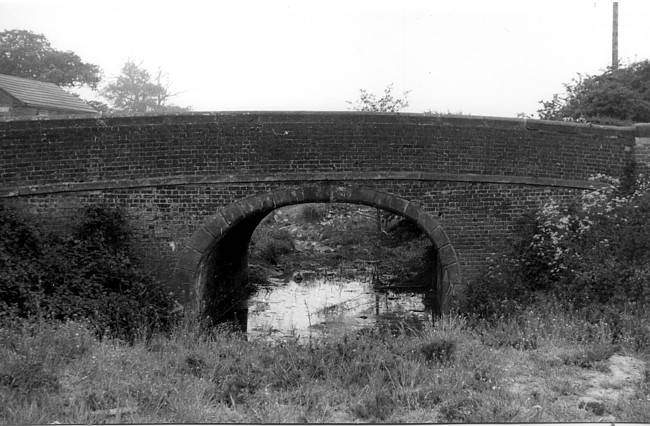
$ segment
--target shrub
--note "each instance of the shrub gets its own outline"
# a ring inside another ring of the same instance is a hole
[[[486,316],[496,317],[513,313],[533,300],[536,292],[552,294],[576,308],[608,305],[618,311],[629,301],[636,301],[643,305],[650,303],[650,191],[643,181],[630,191],[624,191],[618,181],[600,175],[608,184],[597,190],[584,192],[578,203],[562,208],[555,202],[549,202],[538,211],[525,216],[519,224],[516,236],[510,243],[510,249],[493,259],[482,277],[470,284],[466,294],[465,309]]]
[[[71,234],[45,234],[10,210],[3,208],[0,212],[0,310],[4,319],[14,316],[29,318],[37,317],[55,320],[87,318],[100,336],[105,334],[133,340],[137,333],[143,330],[151,332],[169,327],[174,319],[171,313],[174,302],[154,279],[133,263],[129,247],[130,231],[123,215],[119,210],[93,206],[86,209]]]
[[[282,255],[290,253],[295,250],[294,241],[290,233],[285,229],[279,229],[260,227],[256,232],[253,241],[251,252],[252,257],[259,259],[266,263],[273,265],[277,265]]]
[[[447,339],[436,339],[422,346],[420,350],[427,361],[436,361],[441,363],[448,362],[453,358],[456,347],[455,342]]]

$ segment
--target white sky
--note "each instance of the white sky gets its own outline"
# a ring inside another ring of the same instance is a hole
[[[190,0],[30,1],[0,0],[0,30],[25,29],[44,34],[56,49],[75,51],[85,61],[101,66],[105,79],[115,78],[126,60],[131,59],[153,72],[159,67],[167,74],[173,90],[179,93],[172,102],[198,111],[241,110],[349,110],[348,100],[357,100],[360,87],[379,94],[391,82],[397,94],[409,89],[410,112],[432,111],[509,117],[521,112],[532,114],[539,108],[538,100],[548,99],[579,73],[599,73],[611,63],[612,0],[421,0],[250,0],[206,1]],[[625,63],[650,58],[650,0],[619,0],[619,56]]]

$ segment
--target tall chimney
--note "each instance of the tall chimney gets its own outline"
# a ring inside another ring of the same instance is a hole
[[[613,12],[612,35],[612,65],[611,65],[613,69],[617,69],[619,64],[618,57],[618,2],[614,0],[613,5]]]

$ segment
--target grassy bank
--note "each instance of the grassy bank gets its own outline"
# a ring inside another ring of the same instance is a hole
[[[610,323],[588,321],[582,314],[572,313],[554,303],[541,302],[515,317],[494,324],[461,316],[446,316],[431,327],[418,331],[397,327],[376,328],[333,341],[314,341],[310,343],[247,341],[243,336],[222,331],[202,334],[194,323],[179,324],[169,335],[137,340],[131,345],[116,339],[98,340],[82,323],[16,325],[0,331],[0,423],[95,423],[136,422],[140,423],[229,422],[491,422],[611,421],[640,422],[650,419],[650,379],[648,346],[638,339],[637,327],[650,329],[650,313],[634,312],[634,326],[614,329]]]

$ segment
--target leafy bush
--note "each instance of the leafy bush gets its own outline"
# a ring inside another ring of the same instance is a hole
[[[272,265],[277,265],[282,255],[290,253],[295,250],[294,241],[289,231],[285,229],[280,229],[264,227],[260,227],[256,232],[251,253],[252,257],[263,261]]]
[[[648,82],[650,78],[650,61],[644,60],[614,69],[610,68],[600,75],[581,75],[570,83],[565,85],[566,95],[562,96],[555,94],[551,100],[541,102],[543,108],[538,111],[540,119],[574,121],[585,121],[604,124],[619,124],[633,122],[650,122],[650,92],[648,88]]]
[[[151,276],[133,264],[129,247],[131,232],[123,215],[119,210],[93,206],[85,210],[79,223],[70,235],[45,234],[15,212],[4,208],[0,208],[0,317],[5,319],[17,316],[25,318],[36,317],[55,320],[88,318],[98,334],[117,336],[131,340],[142,330],[154,331],[167,328],[173,320],[171,313],[174,302]]]
[[[445,339],[436,339],[420,347],[420,350],[427,361],[436,361],[441,363],[448,362],[453,358],[456,348],[456,344],[454,341]]]
[[[577,309],[602,307],[609,321],[615,322],[626,304],[633,300],[645,307],[650,301],[650,192],[647,184],[642,182],[630,192],[623,192],[619,181],[603,176],[596,176],[608,183],[599,189],[584,192],[579,202],[564,208],[552,201],[546,204],[538,211],[525,217],[520,224],[517,236],[511,243],[511,249],[493,259],[484,275],[470,285],[466,294],[465,309],[486,316],[499,316],[515,312],[535,299],[536,293],[551,294]]]

